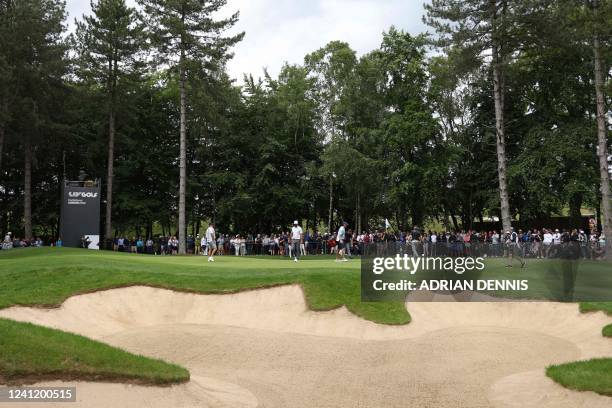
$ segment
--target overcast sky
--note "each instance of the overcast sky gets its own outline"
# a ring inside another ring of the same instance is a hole
[[[424,0],[227,0],[226,13],[240,10],[240,19],[235,28],[236,31],[246,31],[245,39],[234,48],[235,57],[228,65],[231,77],[241,79],[244,73],[251,73],[255,76],[261,76],[265,66],[274,77],[278,73],[284,62],[295,63],[302,63],[304,55],[323,46],[330,41],[337,40],[348,42],[359,54],[366,53],[379,46],[382,32],[392,25],[405,30],[412,34],[423,32],[426,28],[421,21]],[[67,0],[68,20],[71,29],[75,18],[90,12],[90,0]],[[129,4],[134,5],[136,0],[127,0]]]

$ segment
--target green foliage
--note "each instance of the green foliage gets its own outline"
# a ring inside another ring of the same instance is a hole
[[[71,39],[73,48],[76,52],[77,73],[85,82],[94,87],[104,87],[107,94],[112,94],[120,83],[138,73],[138,69],[142,63],[139,58],[140,54],[144,47],[143,28],[140,18],[136,10],[127,6],[124,0],[99,0],[92,3],[92,15],[84,15],[81,21],[77,20],[75,32]],[[114,98],[120,95],[108,95]]]
[[[237,12],[215,21],[226,2],[141,0],[138,12],[119,0],[94,1],[92,15],[79,19],[72,40],[64,42],[63,3],[49,0],[0,1],[0,128],[6,135],[0,151],[0,232],[23,233],[24,140],[27,136],[33,145],[33,223],[37,234],[56,237],[59,214],[59,180],[76,177],[81,169],[106,183],[109,107],[115,108],[117,129],[114,177],[113,224],[115,234],[176,234],[179,169],[180,67],[186,78],[187,176],[186,206],[189,232],[198,233],[201,222],[215,219],[223,232],[272,232],[284,229],[296,217],[311,229],[327,223],[331,197],[333,229],[342,218],[354,228],[375,228],[385,217],[402,229],[432,221],[448,228],[470,228],[474,221],[499,214],[495,124],[490,52],[493,39],[503,46],[506,147],[511,210],[515,219],[528,220],[552,215],[568,208],[575,217],[582,207],[598,207],[599,201],[590,38],[596,29],[606,46],[610,1],[600,2],[597,15],[582,2],[495,2],[498,7],[506,6],[504,18],[491,19],[490,2],[437,0],[426,5],[426,20],[436,31],[435,36],[411,35],[393,27],[383,34],[380,47],[360,56],[346,43],[335,40],[305,56],[303,64],[285,66],[276,78],[264,72],[263,79],[247,76],[239,87],[224,71],[231,47],[243,36],[225,34],[238,18]],[[604,45],[606,63],[609,67],[612,55]],[[428,44],[440,47],[433,53],[428,52]],[[70,46],[74,59],[65,58]]]
[[[215,0],[204,2],[196,0],[137,0],[143,9],[146,23],[149,28],[150,39],[157,52],[157,64],[169,64],[175,67],[180,64],[185,71],[191,72],[193,78],[196,74],[204,75],[206,70],[217,71],[227,58],[231,57],[229,49],[243,38],[244,33],[226,37],[222,34],[238,21],[239,13],[237,12],[226,18],[216,20],[212,17],[227,4],[227,0]]]

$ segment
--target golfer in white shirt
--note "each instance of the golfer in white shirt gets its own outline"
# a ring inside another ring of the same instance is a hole
[[[300,245],[303,241],[303,231],[301,227],[300,228],[299,223],[296,219],[293,223],[293,226],[291,230],[291,235],[292,253],[294,257],[294,262],[298,262],[300,254]]]
[[[345,253],[345,244],[346,228],[349,224],[347,222],[343,222],[337,233],[336,240],[337,245],[336,254],[336,262],[346,262],[347,260],[344,255]]]
[[[216,235],[213,222],[212,224],[211,222],[208,228],[207,227],[205,238],[206,238],[208,253],[208,262],[214,262],[214,257],[213,257],[217,250],[216,239]]]

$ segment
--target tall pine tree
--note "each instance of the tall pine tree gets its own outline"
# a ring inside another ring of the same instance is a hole
[[[136,11],[126,5],[125,0],[100,0],[91,2],[93,15],[83,17],[83,21],[77,21],[74,39],[74,46],[78,55],[78,73],[87,85],[104,90],[108,120],[107,176],[106,183],[105,236],[107,240],[113,238],[112,221],[113,183],[117,111],[126,88],[121,84],[137,78],[140,64],[138,59],[139,51],[142,47],[142,28],[139,23]]]
[[[425,4],[426,14],[423,20],[435,29],[440,36],[438,44],[447,48],[452,46],[459,51],[463,64],[476,68],[488,62],[492,73],[493,93],[495,108],[496,142],[501,219],[504,230],[511,229],[511,219],[507,178],[506,140],[504,114],[504,71],[512,56],[515,25],[521,19],[515,3],[507,0],[432,0],[431,4]]]
[[[603,47],[609,44],[611,31],[612,3],[608,0],[593,0],[586,2],[592,8],[592,45],[594,60],[594,79],[595,85],[598,151],[600,176],[600,189],[602,201],[601,207],[603,228],[607,244],[607,257],[612,260],[612,195],[610,189],[610,169],[608,143],[608,121],[606,116],[605,85],[608,78],[609,68],[605,62]]]
[[[34,170],[34,161],[38,145],[47,135],[53,124],[53,112],[56,106],[54,99],[54,90],[63,85],[63,76],[66,72],[66,45],[62,38],[64,30],[63,22],[65,18],[65,2],[58,0],[21,0],[13,3],[10,9],[12,25],[14,56],[9,62],[11,71],[18,74],[13,87],[14,94],[11,115],[14,119],[13,128],[22,143],[24,158],[23,219],[24,235],[27,240],[33,237],[32,215],[32,174]]]
[[[153,45],[157,48],[158,62],[170,65],[173,69],[178,71],[180,100],[179,202],[178,209],[179,253],[183,255],[186,251],[186,223],[187,141],[187,113],[188,103],[187,86],[190,75],[201,75],[208,70],[216,70],[232,56],[229,49],[243,38],[244,33],[224,37],[224,33],[238,21],[238,12],[225,19],[214,20],[214,15],[226,5],[227,0],[137,0],[145,11]]]

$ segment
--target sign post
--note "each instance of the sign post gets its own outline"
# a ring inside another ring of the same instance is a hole
[[[100,207],[100,181],[69,181],[65,180],[62,189],[62,200],[60,222],[60,237],[64,246],[71,247],[83,247],[83,242],[89,241],[88,249],[99,249]]]

